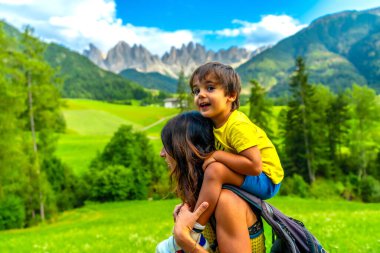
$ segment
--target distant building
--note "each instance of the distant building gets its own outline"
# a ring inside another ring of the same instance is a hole
[[[178,98],[168,98],[164,100],[164,107],[167,108],[178,108],[180,107],[180,103],[178,102],[180,102]],[[184,107],[185,107],[189,104],[188,103],[186,100],[182,102]]]
[[[164,107],[167,108],[178,108],[179,106],[179,99],[177,98],[168,98],[164,100]]]

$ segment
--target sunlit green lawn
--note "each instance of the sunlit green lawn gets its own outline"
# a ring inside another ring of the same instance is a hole
[[[76,99],[66,99],[62,102],[66,105],[62,108],[66,123],[67,128],[66,133],[60,135],[56,154],[64,162],[73,169],[76,174],[81,174],[88,169],[88,166],[97,153],[103,150],[104,146],[107,144],[114,133],[122,124],[131,125],[137,131],[145,131],[158,155],[158,153],[161,147],[160,132],[165,123],[173,116],[179,113],[177,109],[149,106],[146,107],[133,105],[129,106],[125,105],[112,104],[100,101]]]
[[[56,222],[22,230],[0,231],[0,252],[4,253],[31,252],[99,252],[103,253],[112,252],[142,252],[146,253],[153,252],[156,244],[170,235],[172,227],[172,219],[171,212],[178,200],[162,200],[158,201],[135,201],[99,204],[89,204],[82,208],[64,213],[56,218]],[[342,201],[325,201],[284,197],[275,197],[270,202],[287,214],[303,221],[329,252],[350,252],[354,253],[369,252],[380,252],[380,204],[372,204],[354,203]],[[267,246],[271,237],[271,230],[266,228]]]

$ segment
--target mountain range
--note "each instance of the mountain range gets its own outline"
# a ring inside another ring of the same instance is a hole
[[[308,27],[272,46],[261,48],[254,52],[249,52],[242,48],[233,47],[215,52],[206,49],[200,44],[189,43],[178,49],[173,47],[161,57],[152,54],[141,45],[130,46],[124,42],[120,42],[112,48],[105,55],[92,44],[84,53],[90,60],[102,68],[118,73],[126,69],[134,69],[141,73],[154,72],[163,79],[158,73],[175,79],[182,69],[187,77],[198,66],[208,61],[219,61],[234,66],[240,75],[243,83],[243,88],[247,93],[249,87],[248,82],[254,79],[269,90],[272,96],[283,96],[287,91],[290,77],[295,69],[295,59],[301,55],[305,60],[309,77],[309,82],[315,84],[322,84],[330,87],[334,91],[343,90],[355,83],[359,85],[366,85],[380,92],[380,24],[380,8],[361,11],[346,11],[321,17],[312,22]],[[149,86],[133,71],[127,71],[122,75],[141,84],[145,87],[161,88],[154,84],[154,78],[150,80]],[[171,87],[168,91],[173,91],[174,87],[171,83]]]
[[[84,51],[83,54],[100,67],[118,74],[125,69],[134,69],[140,72],[155,72],[175,78],[177,78],[181,70],[186,75],[190,75],[195,68],[204,63],[210,61],[219,61],[236,67],[245,62],[254,56],[267,48],[267,47],[260,48],[252,52],[243,48],[231,47],[226,50],[220,50],[216,51],[208,50],[203,46],[197,43],[190,42],[188,45],[184,45],[180,48],[171,47],[170,51],[165,53],[162,57],[152,54],[143,45],[135,45],[131,46],[124,41],[120,41],[104,55],[95,45],[90,44],[89,49]]]

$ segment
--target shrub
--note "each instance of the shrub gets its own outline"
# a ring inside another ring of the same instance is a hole
[[[345,187],[344,187],[343,183],[342,183],[338,181],[334,181],[321,179],[316,179],[313,183],[310,188],[310,195],[315,198],[320,199],[339,199],[344,191]]]
[[[0,230],[16,228],[21,228],[24,226],[25,222],[26,215],[25,214],[25,208],[21,199],[18,197],[11,195],[6,198],[0,200]]]
[[[344,189],[342,193],[341,194],[342,197],[347,200],[352,200],[357,199],[358,188],[359,184],[359,180],[357,176],[353,174],[350,173],[350,174],[344,177],[343,179],[344,185]]]
[[[304,198],[309,196],[309,185],[305,182],[301,176],[297,174],[294,174],[290,177],[285,177],[281,185],[280,192],[281,195],[292,195],[299,196]]]
[[[363,178],[360,184],[360,188],[362,200],[365,202],[380,202],[380,182],[373,177],[371,176],[367,176]]]
[[[132,199],[139,198],[143,195],[145,195],[144,189],[138,188],[135,184],[132,170],[123,166],[119,165],[109,166],[101,171],[96,171],[92,176],[92,182],[90,192],[91,198],[95,200],[102,201],[115,201]]]
[[[147,136],[141,132],[136,132],[129,126],[122,125],[116,132],[104,149],[91,163],[89,174],[85,177],[89,183],[92,199],[103,201],[111,200],[132,199],[146,199],[149,192],[152,193],[152,186],[159,182],[161,173],[157,173],[161,171],[162,166],[158,165],[156,160],[157,154],[155,154]],[[127,184],[123,184],[120,179],[114,178],[114,174],[119,174],[126,179]],[[111,181],[117,189],[122,189],[120,193],[114,192],[115,188],[111,185]],[[102,189],[101,184],[106,188]]]
[[[43,170],[45,171],[48,180],[54,193],[57,207],[61,211],[78,207],[83,205],[85,197],[85,191],[83,186],[84,185],[80,183],[80,179],[76,176],[74,174],[70,168],[61,162],[61,160],[55,157],[50,157],[49,159],[45,159],[43,163]]]

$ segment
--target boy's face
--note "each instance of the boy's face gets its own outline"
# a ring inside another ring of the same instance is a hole
[[[213,73],[209,73],[201,82],[197,76],[193,80],[192,91],[194,95],[194,101],[195,105],[200,112],[203,116],[211,119],[214,123],[215,127],[219,127],[224,124],[228,117],[231,111],[232,103],[236,98],[236,95],[227,95],[222,84],[218,83],[218,79]]]

